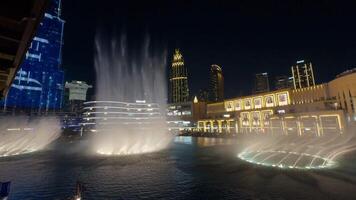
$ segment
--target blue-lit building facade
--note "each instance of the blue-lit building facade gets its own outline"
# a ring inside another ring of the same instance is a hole
[[[64,20],[60,19],[61,9],[61,0],[52,0],[37,30],[37,32],[27,52],[19,70],[6,97],[2,101],[4,111],[14,109],[22,109],[40,113],[48,111],[59,110],[62,106],[62,102],[64,87],[64,73],[61,68],[62,60],[62,48],[63,42]]]

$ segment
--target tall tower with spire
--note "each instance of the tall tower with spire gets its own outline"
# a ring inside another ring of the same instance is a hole
[[[170,102],[172,103],[176,103],[187,102],[189,99],[188,75],[187,70],[187,69],[184,64],[184,60],[182,55],[179,49],[175,49],[175,51],[173,55],[172,65],[170,71],[170,79],[169,77],[170,85]]]
[[[8,108],[26,110],[26,111],[42,113],[52,110],[57,111],[61,109],[64,89],[64,72],[62,69],[62,52],[64,25],[65,21],[61,17],[61,0],[50,0],[47,9],[28,50],[25,55],[25,57],[15,77],[8,93],[3,102],[0,102],[4,107],[4,111]]]

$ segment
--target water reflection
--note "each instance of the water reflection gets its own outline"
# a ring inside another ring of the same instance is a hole
[[[190,146],[192,143],[192,137],[190,136],[177,136],[176,138],[175,136],[174,142],[177,143],[189,144]]]
[[[191,145],[197,145],[201,147],[215,146],[218,145],[229,145],[234,144],[236,143],[236,139],[218,138],[199,137],[183,136],[177,136],[174,141],[175,143],[179,143]]]
[[[39,152],[32,154],[0,159],[0,181],[12,180],[12,185],[10,199],[21,200],[64,199],[74,193],[76,180],[80,180],[86,188],[84,192],[84,200],[113,199],[190,199],[194,200],[203,199],[310,199],[348,199],[353,200],[356,187],[355,163],[356,155],[350,154],[343,158],[342,165],[336,169],[330,169],[323,171],[284,171],[263,167],[256,167],[236,158],[236,147],[241,148],[241,139],[204,138],[186,137],[176,137],[175,142],[167,149],[150,154],[112,157],[93,156],[89,154],[83,154],[82,149],[76,147],[81,144],[60,142],[57,147],[50,151]]]

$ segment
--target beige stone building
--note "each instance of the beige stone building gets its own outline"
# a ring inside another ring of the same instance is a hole
[[[238,97],[214,103],[207,104],[206,118],[197,120],[197,129],[204,132],[231,133],[248,133],[252,132],[259,133],[284,134],[296,134],[301,135],[312,134],[316,135],[337,134],[344,134],[349,124],[356,120],[355,109],[354,105],[356,101],[356,71],[354,70],[340,75],[331,82],[298,89],[285,89],[248,96]]]
[[[348,120],[351,121],[356,121],[355,102],[356,104],[356,67],[355,69],[347,71],[337,76],[337,78],[333,80],[328,83],[329,97],[333,99],[336,99],[338,104],[347,114]]]

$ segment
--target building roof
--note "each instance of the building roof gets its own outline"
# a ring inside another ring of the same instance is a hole
[[[348,75],[354,73],[356,73],[356,68],[354,68],[349,70],[348,70],[341,73],[336,76],[336,78],[340,78],[340,77]]]
[[[246,99],[262,96],[268,95],[275,94],[287,91],[292,91],[292,89],[290,88],[283,88],[285,89],[281,89],[265,92],[256,94],[252,94],[243,96],[239,96],[231,98],[226,99],[223,101],[231,101],[239,99]]]

